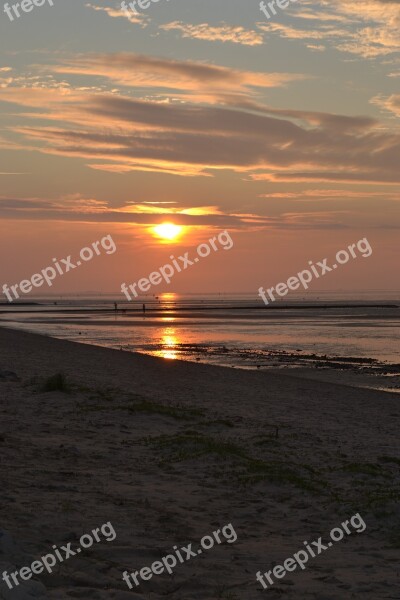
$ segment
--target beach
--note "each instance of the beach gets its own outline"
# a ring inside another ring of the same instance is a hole
[[[317,600],[399,598],[400,579],[398,566],[400,510],[399,398],[395,394],[303,378],[283,372],[251,371],[160,358],[0,328],[1,460],[2,518],[0,545],[0,572],[18,570],[61,544],[74,541],[104,523],[111,522],[117,535],[114,541],[98,543],[48,573],[35,576],[12,589],[0,581],[0,598],[78,598],[208,600],[219,598],[251,600],[264,597]],[[135,572],[169,554],[173,547],[193,543],[231,523],[238,537],[234,543],[222,543],[188,562],[177,565],[172,574],[155,575],[130,589],[122,578],[123,571]],[[306,563],[306,568],[291,572],[264,590],[256,578],[304,547],[304,541],[326,539],[330,531],[357,513],[366,521],[365,532],[355,532]],[[51,392],[51,378],[59,374],[64,375]]]

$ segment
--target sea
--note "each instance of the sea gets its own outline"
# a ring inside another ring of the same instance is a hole
[[[144,297],[130,303],[117,294],[86,294],[30,298],[30,303],[0,304],[0,325],[73,341],[161,357],[167,360],[183,360],[213,364],[232,368],[257,369],[328,370],[344,373],[365,373],[379,377],[379,387],[399,389],[400,361],[399,354],[400,292],[374,291],[361,292],[321,292],[279,301],[267,306],[253,294],[217,294],[197,295],[169,293]],[[382,385],[381,377],[392,380],[390,385]]]

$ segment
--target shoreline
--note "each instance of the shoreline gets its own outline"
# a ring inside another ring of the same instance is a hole
[[[79,337],[72,332],[69,337],[59,337],[52,332],[29,331],[23,326],[15,327],[15,323],[8,321],[0,321],[0,326],[13,331],[21,331],[47,337],[95,347],[112,349],[137,355],[148,356],[175,362],[209,365],[224,368],[274,373],[279,376],[296,377],[308,380],[314,380],[353,387],[377,390],[395,394],[400,394],[400,363],[385,361],[363,356],[339,356],[314,353],[310,354],[302,350],[291,351],[287,350],[264,350],[240,348],[234,346],[230,348],[220,344],[211,346],[206,343],[194,343],[174,344],[174,354],[171,358],[169,349],[165,350],[162,344],[152,349],[132,349],[127,343],[106,343],[91,339],[87,340],[85,336]],[[150,322],[135,324],[135,326],[158,327],[159,323]],[[83,322],[82,326],[99,326],[99,321],[94,324]],[[175,322],[173,326],[178,327],[180,322]],[[69,320],[69,325],[78,323]],[[104,325],[113,325],[105,321]],[[121,322],[114,324],[121,327]],[[48,323],[54,324],[54,319]]]

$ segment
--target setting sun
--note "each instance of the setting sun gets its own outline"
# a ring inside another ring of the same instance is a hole
[[[158,236],[164,239],[172,241],[177,238],[180,234],[183,228],[184,227],[180,226],[167,222],[161,224],[154,227],[153,230],[156,234]]]

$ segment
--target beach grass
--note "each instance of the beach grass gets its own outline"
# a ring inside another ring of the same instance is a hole
[[[122,404],[103,404],[99,403],[92,405],[80,404],[81,411],[85,412],[117,410],[124,411],[135,414],[159,415],[173,418],[179,420],[190,420],[197,417],[200,417],[204,414],[202,410],[188,407],[170,405],[166,405],[151,401],[147,399],[139,398],[138,400]]]
[[[172,435],[164,435],[152,437],[148,437],[143,440],[147,445],[152,445],[159,456],[159,465],[163,466],[181,462],[193,460],[212,455],[225,460],[233,460],[231,475],[235,477],[238,483],[246,486],[266,481],[281,484],[290,484],[306,491],[315,493],[322,492],[328,485],[311,466],[289,465],[287,459],[279,461],[268,461],[252,457],[247,450],[236,443],[220,438],[216,438],[191,430],[186,431]]]
[[[58,373],[54,375],[47,378],[40,387],[40,391],[44,393],[54,392],[71,393],[71,388],[64,374],[62,373]]]

